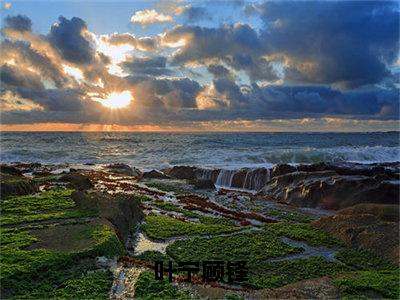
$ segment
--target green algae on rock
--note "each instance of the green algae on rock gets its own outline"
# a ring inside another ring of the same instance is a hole
[[[160,299],[191,299],[190,295],[184,291],[180,291],[170,283],[169,283],[167,278],[165,278],[161,281],[155,280],[153,272],[145,271],[140,275],[138,280],[135,285],[135,299],[145,300]]]
[[[190,235],[205,234],[203,235],[212,234],[225,233],[238,231],[243,229],[247,227],[240,227],[230,226],[215,224],[195,224],[186,222],[172,218],[164,216],[154,216],[150,215],[146,217],[146,223],[142,225],[144,230],[149,237],[158,240],[165,240],[169,238],[180,236]]]

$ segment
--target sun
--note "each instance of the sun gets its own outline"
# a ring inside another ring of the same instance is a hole
[[[114,109],[118,109],[123,108],[129,105],[132,99],[132,95],[130,91],[124,91],[120,93],[114,92],[109,94],[106,98],[101,101],[101,104],[109,108]]]

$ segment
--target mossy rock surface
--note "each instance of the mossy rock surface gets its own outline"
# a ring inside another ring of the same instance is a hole
[[[335,283],[338,287],[341,293],[342,299],[358,299],[381,298],[400,299],[400,291],[399,284],[400,276],[399,269],[395,271],[362,271],[343,274],[336,278]]]
[[[1,199],[1,203],[2,213],[0,217],[0,225],[12,225],[24,223],[71,218],[88,217],[97,216],[97,211],[88,209],[85,210],[76,208],[75,202],[71,198],[72,190],[55,189],[38,195],[14,196]]]
[[[51,298],[70,299],[105,299],[111,287],[112,281],[112,274],[97,267],[95,263],[95,256],[104,256],[111,257],[124,254],[124,248],[111,225],[96,219],[84,220],[80,217],[97,216],[97,212],[89,210],[76,210],[74,201],[70,198],[71,190],[63,190],[59,189],[36,195],[9,197],[1,200],[2,209],[1,224],[9,226],[1,229],[1,254],[0,258],[1,276],[1,290],[2,298],[29,299],[47,299]],[[72,219],[66,223],[61,216],[67,216]],[[43,224],[43,220],[50,220],[50,224]]]
[[[139,276],[138,280],[135,285],[135,299],[145,300],[160,299],[192,299],[187,292],[180,291],[169,282],[167,278],[165,278],[162,280],[155,280],[154,276],[154,272],[145,271]]]
[[[246,228],[244,227],[240,227],[223,225],[219,224],[195,224],[175,219],[170,217],[164,216],[154,216],[150,215],[145,218],[146,222],[143,226],[144,230],[149,237],[158,240],[165,240],[169,238],[180,236],[201,235],[208,235],[232,232],[239,231]]]

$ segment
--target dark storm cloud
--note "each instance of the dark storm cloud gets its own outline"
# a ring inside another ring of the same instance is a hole
[[[25,70],[23,73],[18,67],[5,64],[0,67],[0,77],[2,84],[6,86],[17,87],[23,87],[35,89],[44,89],[40,76],[32,72]]]
[[[23,98],[29,99],[45,108],[45,110],[51,113],[55,111],[80,111],[83,107],[83,103],[85,95],[84,91],[77,89],[56,89],[38,90],[21,87],[12,90]]]
[[[384,89],[361,89],[344,92],[327,87],[317,86],[301,86],[291,87],[277,86],[261,88],[253,85],[253,90],[249,97],[256,100],[261,107],[266,111],[286,112],[317,113],[335,115],[368,115],[394,119],[398,118],[399,104],[398,100],[399,94],[399,89],[388,90]]]
[[[260,57],[264,53],[263,48],[264,46],[257,33],[253,28],[246,24],[236,24],[234,25],[225,25],[219,28],[208,28],[197,26],[178,26],[165,34],[164,42],[177,42],[183,38],[188,40],[185,45],[173,56],[172,63],[182,65],[192,62],[200,62],[207,63],[207,61],[216,59],[231,66],[236,70],[245,70],[248,74],[251,80],[277,80],[275,72],[269,62]]]
[[[31,47],[30,43],[21,41],[13,42],[8,40],[4,40],[1,44],[0,48],[3,58],[8,59],[13,59],[14,57],[18,57],[19,63],[17,66],[20,70],[21,73],[25,72],[27,67],[31,67],[39,71],[42,77],[48,79],[52,80],[57,87],[62,87],[68,80],[60,69],[60,66],[58,66],[47,56],[37,51]]]
[[[190,23],[205,19],[210,20],[212,19],[212,17],[204,7],[200,7],[186,6],[183,10],[182,15],[186,17],[187,17],[187,22]]]
[[[132,74],[144,74],[157,76],[160,75],[166,75],[171,73],[171,71],[165,67],[167,61],[166,57],[159,56],[157,57],[146,57],[142,58],[136,57],[132,57],[120,65],[127,71]]]
[[[19,15],[15,16],[7,16],[5,19],[5,24],[4,28],[8,28],[23,32],[26,31],[31,31],[32,29],[32,23],[30,19],[27,16],[23,15]]]
[[[290,61],[285,73],[287,81],[312,83],[335,84],[344,88],[350,88],[379,82],[390,74],[388,66],[394,63],[398,56],[399,50],[399,11],[398,4],[394,2],[362,1],[326,1],[322,2],[268,2],[259,7],[264,25],[260,38],[265,45],[267,53],[286,55]]]
[[[196,108],[196,97],[201,89],[199,83],[188,78],[173,78],[159,79],[149,76],[131,76],[127,79],[132,85],[134,96],[138,104],[145,106],[156,108],[161,106],[167,108]]]
[[[174,63],[181,64],[215,58],[223,59],[228,55],[238,55],[242,53],[246,53],[250,54],[255,52],[261,46],[256,31],[246,24],[238,24],[236,25],[228,25],[218,28],[208,28],[197,26],[178,26],[166,33],[165,40],[175,42],[189,35],[192,37],[189,42],[174,55],[173,60]]]
[[[91,44],[91,41],[86,37],[83,34],[87,27],[86,22],[79,18],[75,17],[69,20],[61,16],[59,18],[59,23],[53,25],[48,36],[48,39],[53,46],[58,49],[62,57],[68,61],[78,64],[90,64],[94,59],[95,52]]]
[[[222,65],[221,65],[212,64],[208,66],[207,69],[215,78],[230,78],[232,75],[230,71],[225,67]]]
[[[233,81],[229,79],[225,78],[220,78],[222,79],[217,79],[213,81],[214,86],[217,92],[222,95],[226,96],[230,101],[230,107],[236,107],[241,105],[245,102],[248,102],[248,97],[245,96],[241,91],[239,86]]]
[[[2,65],[0,72],[3,94],[30,100],[42,107],[44,111],[18,112],[7,112],[2,115],[2,123],[62,122],[85,123],[95,122],[131,125],[149,122],[153,123],[187,121],[282,119],[335,116],[354,119],[398,120],[399,112],[398,75],[391,72],[399,53],[398,7],[390,2],[269,2],[257,5],[253,10],[263,21],[262,28],[255,29],[246,24],[226,24],[216,28],[181,25],[157,36],[138,38],[129,33],[99,37],[114,46],[130,44],[135,51],[159,51],[159,55],[169,56],[130,57],[119,65],[129,76],[110,74],[112,58],[96,52],[85,22],[75,17],[69,20],[61,16],[58,25],[53,25],[47,37],[36,35],[30,31],[31,25],[23,16],[17,16],[4,23],[10,30],[1,43]],[[128,90],[132,93],[134,99],[119,120],[110,120],[107,108],[91,99],[106,98],[109,93]],[[189,73],[201,70],[203,87],[193,79],[172,77],[180,70]],[[63,64],[79,68],[71,71],[78,79],[63,70]],[[161,49],[168,44],[176,49]],[[185,45],[177,47],[183,39]],[[283,85],[271,85],[281,81]],[[79,71],[84,75],[79,79]]]

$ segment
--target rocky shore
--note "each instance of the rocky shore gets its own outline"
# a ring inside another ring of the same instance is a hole
[[[399,298],[399,213],[400,163],[368,164],[342,164],[322,163],[296,166],[283,164],[268,168],[229,170],[204,168],[189,166],[176,166],[161,170],[142,170],[120,163],[108,165],[44,165],[37,163],[14,163],[0,166],[1,181],[2,281],[1,298],[79,298],[148,299],[157,296],[163,299],[212,298],[230,299],[321,298],[362,297]],[[217,260],[247,260],[250,269],[248,281],[230,285],[225,282],[203,282],[195,274],[192,283],[184,283],[180,275],[174,276],[174,283],[154,281],[153,274],[154,260],[190,261]]]

